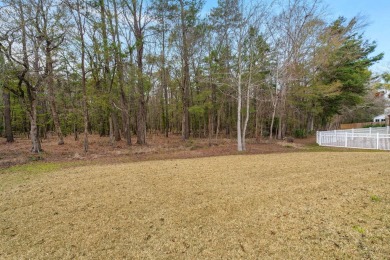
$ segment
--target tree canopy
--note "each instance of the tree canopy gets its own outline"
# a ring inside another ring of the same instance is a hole
[[[205,13],[203,0],[101,0],[95,1],[73,0],[0,0],[0,86],[3,97],[1,104],[3,135],[27,133],[33,144],[32,152],[41,152],[40,140],[53,132],[63,145],[63,135],[74,135],[76,141],[83,133],[84,151],[88,152],[88,134],[110,135],[111,144],[115,146],[117,141],[124,138],[129,146],[136,142],[141,145],[147,144],[149,134],[162,132],[166,136],[179,133],[184,140],[194,137],[209,138],[210,142],[220,136],[231,138],[237,137],[239,150],[245,150],[245,138],[278,138],[329,127],[336,116],[368,102],[367,95],[372,74],[369,67],[382,58],[384,54],[374,55],[376,43],[365,38],[360,18],[347,19],[342,17],[330,22],[323,12],[325,7],[319,1],[301,0],[274,2],[267,1],[219,0],[218,6]],[[386,73],[384,79],[390,81]]]

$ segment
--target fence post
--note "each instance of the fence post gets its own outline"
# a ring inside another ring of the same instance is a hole
[[[352,140],[354,140],[354,129],[352,129]]]
[[[377,148],[379,151],[379,131],[377,134]]]
[[[347,142],[348,138],[347,140],[348,136],[348,134],[349,133],[345,132],[345,147],[348,147]]]
[[[370,137],[372,133],[372,126],[371,128],[370,126],[369,131]]]
[[[386,133],[389,134],[389,132],[390,126],[385,127],[387,128],[387,129]]]
[[[318,143],[321,147],[321,132],[319,131],[318,130],[316,135],[317,141],[317,145]]]

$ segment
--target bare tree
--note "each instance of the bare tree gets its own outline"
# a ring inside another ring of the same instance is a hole
[[[237,147],[238,151],[246,151],[246,146],[245,142],[246,138],[246,133],[250,115],[250,96],[253,90],[253,77],[255,60],[254,59],[254,32],[257,31],[261,23],[261,19],[264,18],[266,8],[260,3],[246,5],[243,0],[241,0],[237,7],[239,8],[241,15],[235,32],[234,45],[236,47],[235,54],[236,59],[235,63],[235,67],[231,75],[232,81],[235,82],[237,91]],[[243,100],[246,100],[244,120],[242,123],[243,113],[242,115],[243,104]],[[247,90],[243,96],[243,89]],[[244,81],[244,76],[246,77],[246,81]]]
[[[45,78],[41,71],[40,61],[41,62],[39,51],[42,43],[42,39],[35,29],[32,23],[36,15],[28,2],[19,0],[7,2],[8,8],[2,13],[6,17],[1,17],[4,28],[3,35],[0,37],[2,41],[1,49],[9,64],[16,73],[18,81],[17,88],[14,92],[18,97],[22,99],[26,107],[30,121],[30,136],[32,143],[31,152],[38,153],[42,151],[40,141],[38,135],[37,114],[38,98],[38,93],[42,87]]]
[[[278,93],[280,101],[278,115],[278,139],[282,139],[285,135],[287,127],[286,120],[288,109],[288,103],[287,98],[289,93],[293,86],[299,86],[305,83],[306,74],[302,68],[303,64],[308,63],[308,59],[310,52],[314,49],[312,44],[317,38],[317,32],[316,27],[322,24],[320,17],[322,11],[318,0],[311,1],[303,0],[288,1],[285,5],[279,6],[280,13],[272,19],[272,25],[268,26],[269,31],[278,47],[278,86],[279,88]]]
[[[132,29],[135,37],[137,58],[136,56],[137,68],[137,100],[138,104],[137,115],[137,143],[142,145],[146,143],[146,101],[145,97],[144,74],[144,67],[143,63],[144,55],[144,43],[145,31],[149,21],[145,13],[146,11],[143,0],[132,0],[131,2],[125,1],[126,6],[130,12],[132,20]]]
[[[34,1],[30,0],[30,4],[34,9],[36,13],[34,25],[39,37],[42,38],[42,47],[45,58],[45,67],[44,71],[45,75],[45,85],[46,85],[51,112],[55,128],[58,138],[58,144],[63,146],[64,141],[59,118],[55,99],[54,82],[55,75],[54,74],[54,63],[53,54],[63,43],[66,31],[65,32],[66,26],[64,23],[64,12],[63,12],[60,4],[54,0],[42,0]]]
[[[153,17],[159,22],[153,26],[153,30],[157,33],[157,39],[160,43],[161,53],[160,78],[163,96],[163,118],[164,132],[166,137],[168,137],[170,125],[168,105],[169,104],[168,89],[168,82],[167,59],[167,39],[169,35],[169,26],[168,21],[170,9],[169,0],[154,0],[151,5]]]
[[[82,97],[83,120],[84,122],[84,138],[83,145],[84,151],[86,154],[89,150],[88,133],[89,124],[88,111],[87,97],[86,78],[86,67],[85,63],[86,59],[86,41],[85,37],[86,29],[86,24],[87,6],[83,1],[79,0],[67,0],[67,4],[72,14],[74,22],[75,22],[77,30],[76,34],[78,41],[80,45],[80,50],[81,58],[80,56],[81,70],[81,75]]]
[[[112,31],[113,42],[116,43],[115,54],[115,61],[117,69],[119,90],[120,92],[120,100],[122,120],[122,125],[124,136],[126,140],[127,145],[131,145],[130,117],[129,113],[128,104],[128,100],[126,96],[125,90],[124,69],[122,48],[120,36],[119,31],[119,13],[116,0],[113,1],[114,14],[113,12],[115,26],[114,24]]]

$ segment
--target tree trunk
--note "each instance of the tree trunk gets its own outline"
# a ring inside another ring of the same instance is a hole
[[[285,127],[284,123],[286,114],[286,85],[281,91],[281,101],[279,115],[278,134],[277,138],[280,140],[284,138]]]
[[[74,140],[77,141],[79,140],[78,134],[77,123],[75,122],[73,126],[74,134]]]
[[[242,102],[242,98],[241,79],[241,71],[239,71],[238,78],[238,97],[237,116],[237,147],[238,151],[243,151],[242,135],[241,128],[241,116]]]
[[[212,113],[211,109],[209,109],[208,114],[208,142],[209,146],[211,146],[211,143],[213,131],[213,125],[212,120],[213,122]]]
[[[34,76],[36,77],[37,81],[34,86],[30,85],[29,90],[30,111],[31,137],[32,143],[32,147],[31,151],[34,153],[41,153],[41,146],[40,142],[37,121],[37,117],[38,95],[38,90],[41,85],[42,78],[39,73],[40,69],[39,65],[40,59],[39,52],[39,48],[41,43],[38,38],[34,43],[34,63],[33,61]]]
[[[313,113],[309,113],[308,118],[307,128],[307,132],[308,134],[313,132],[314,130],[314,117]]]
[[[161,26],[161,44],[161,66],[160,71],[161,69],[160,77],[161,81],[162,95],[161,105],[162,109],[162,124],[165,136],[166,137],[170,136],[169,135],[169,131],[170,125],[169,121],[168,92],[167,71],[166,66],[166,33],[167,29],[166,24],[166,12],[168,12],[169,11],[165,8],[164,7],[161,11],[160,15],[161,21],[160,20]]]
[[[121,139],[119,125],[118,121],[118,117],[116,113],[112,112],[112,120],[114,121],[112,121],[114,129],[114,135],[115,141],[120,141]]]
[[[146,113],[145,98],[144,93],[143,72],[143,63],[142,59],[143,51],[143,44],[140,44],[137,51],[137,61],[138,71],[137,75],[138,81],[138,99],[137,120],[137,144],[141,145],[146,144]]]
[[[109,133],[110,141],[111,145],[115,147],[116,143],[114,131],[114,126],[112,113],[109,118]]]
[[[261,138],[261,131],[258,130],[262,128],[260,121],[261,105],[262,104],[259,98],[261,96],[261,92],[259,90],[259,94],[257,95],[256,104],[256,110],[255,127],[255,134],[256,142],[259,143]]]
[[[131,7],[128,3],[128,6],[133,16],[133,29],[136,42],[137,58],[137,91],[138,89],[137,98],[138,107],[137,112],[137,144],[141,145],[146,144],[146,108],[145,93],[143,75],[143,63],[144,41],[144,27],[142,24],[142,17],[140,17],[142,12],[142,1],[138,6],[137,1],[132,0]]]
[[[165,131],[165,136],[168,137],[169,133],[169,117],[168,98],[168,86],[166,74],[165,55],[165,20],[163,20],[163,25],[164,27],[162,37],[163,44],[162,45],[162,82],[164,97],[164,107],[165,109],[163,113],[165,113],[164,119]]]
[[[247,126],[249,121],[250,111],[250,93],[252,82],[252,73],[253,59],[252,44],[250,44],[250,49],[251,53],[249,61],[249,66],[248,81],[247,85],[246,102],[246,115],[244,124],[243,128],[242,139],[242,147],[245,152],[246,148],[246,134]]]
[[[164,110],[165,116],[165,124],[164,122],[165,128],[165,137],[168,137],[169,135],[169,130],[170,126],[169,119],[169,112],[168,101],[168,97],[167,84],[164,84],[163,89],[164,87],[164,102],[165,112]],[[165,74],[165,71],[164,72]]]
[[[277,103],[277,99],[276,101],[277,96],[275,96],[275,100],[272,100],[273,104],[272,104],[273,106],[271,107],[273,107],[271,119],[270,130],[269,128],[270,133],[269,134],[269,138],[272,139],[273,137],[273,132],[274,124],[276,113]]]
[[[212,133],[215,134],[216,132],[218,118],[217,120],[217,88],[216,84],[211,83],[211,87],[212,93],[211,92],[212,110],[212,115],[211,113],[212,119]],[[210,74],[211,76],[211,73]],[[211,82],[211,79],[210,80]]]
[[[7,142],[9,143],[14,142],[14,139],[12,129],[12,125],[11,120],[12,122],[11,113],[10,94],[8,90],[4,89],[3,88],[3,93],[4,111],[4,115],[5,133],[5,137]]]
[[[243,151],[244,147],[243,146],[242,134],[241,129],[241,120],[242,100],[242,63],[242,48],[241,44],[242,38],[239,39],[238,48],[238,83],[237,90],[238,88],[237,99],[238,103],[237,110],[237,147],[238,151]],[[242,37],[242,28],[240,31],[240,37]]]
[[[220,113],[221,114],[220,110],[222,110],[222,106],[217,112],[217,118],[216,129],[215,140],[217,141],[219,133],[220,117],[221,117]]]
[[[247,87],[246,104],[246,113],[245,120],[243,128],[242,137],[242,148],[244,152],[246,149],[246,134],[247,126],[249,121],[250,111],[250,94],[251,76],[252,71],[249,71],[249,82]]]
[[[123,133],[124,137],[126,140],[126,144],[130,146],[132,144],[131,139],[130,123],[129,112],[128,106],[126,100],[125,93],[122,86],[121,91],[121,109],[122,109],[121,113],[122,121]]]
[[[107,114],[106,116],[105,114],[102,110],[102,108],[99,108],[99,116],[100,114],[99,118],[100,122],[99,131],[99,136],[102,137],[106,135],[106,118]]]
[[[40,43],[38,38],[33,41],[34,50],[33,51],[33,74],[36,80],[36,84],[33,86],[31,82],[27,79],[26,75],[30,72],[30,65],[29,52],[27,48],[27,26],[26,21],[24,17],[25,12],[23,6],[21,2],[19,2],[19,10],[21,30],[21,39],[23,58],[23,65],[24,69],[23,72],[18,75],[19,81],[19,89],[23,83],[26,85],[26,90],[28,98],[28,114],[30,121],[30,136],[32,144],[31,152],[36,153],[41,152],[41,145],[39,140],[37,122],[37,91],[40,86],[42,78],[39,74],[39,47]]]
[[[37,100],[35,96],[31,96],[30,103],[30,107],[29,116],[31,128],[30,132],[30,136],[32,143],[32,145],[31,152],[36,153],[40,153],[42,149],[41,150],[41,146],[38,134],[37,117]]]
[[[137,144],[141,144],[142,145],[146,143],[146,130],[145,111],[145,102],[143,97],[139,97],[138,100],[137,120]]]
[[[84,130],[84,134],[83,149],[86,154],[89,150],[89,143],[88,139],[89,121],[88,108],[87,99],[86,82],[85,59],[85,46],[84,31],[85,19],[83,22],[81,14],[80,0],[77,0],[76,4],[77,12],[77,20],[78,32],[80,37],[81,49],[81,73],[82,78],[81,82],[82,88],[82,104],[83,112]]]
[[[38,131],[38,135],[41,140],[46,140],[47,138],[47,132],[50,131],[54,132],[53,127],[53,126],[50,122],[50,112],[48,109],[48,105],[46,101],[46,100],[41,99],[43,100],[38,100],[37,105],[37,114],[42,116],[39,118],[37,118]]]
[[[190,90],[189,92],[190,84],[189,61],[188,45],[186,19],[184,7],[184,1],[180,0],[181,23],[182,45],[182,85],[181,87],[182,91],[182,105],[183,109],[182,120],[182,138],[185,140],[189,139],[190,135],[189,111],[189,100]]]
[[[121,113],[122,121],[123,135],[126,140],[127,145],[131,145],[131,138],[130,127],[129,112],[126,95],[124,89],[124,73],[122,55],[121,43],[119,33],[119,23],[118,18],[117,5],[116,1],[113,1],[114,12],[115,26],[114,32],[113,39],[117,44],[116,53],[116,62],[118,74],[118,83],[120,91]]]
[[[57,111],[55,99],[55,95],[53,85],[54,85],[53,74],[53,63],[51,55],[51,51],[50,42],[46,40],[46,68],[47,82],[48,98],[50,106],[52,116],[55,128],[58,138],[58,145],[63,145],[64,141],[58,114]]]

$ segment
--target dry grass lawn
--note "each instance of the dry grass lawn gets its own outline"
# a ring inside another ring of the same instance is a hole
[[[177,160],[153,161],[107,165],[68,167],[41,163],[14,167],[0,173],[0,259],[215,259],[280,259],[291,258],[314,259],[323,258],[388,259],[390,255],[390,176],[388,152],[302,152],[295,153],[231,156]]]

